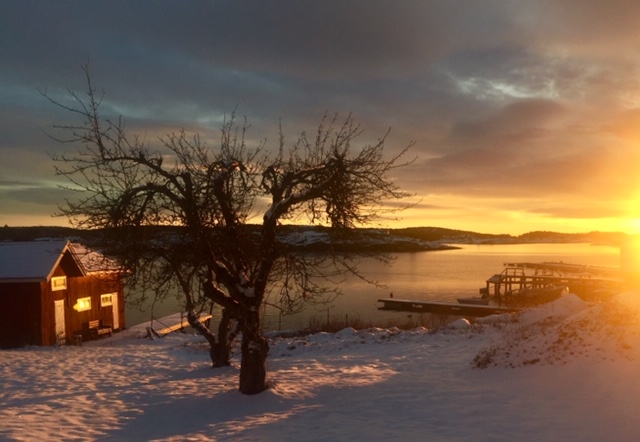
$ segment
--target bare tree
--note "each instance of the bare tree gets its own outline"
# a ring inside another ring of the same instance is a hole
[[[130,269],[132,281],[139,283],[153,281],[155,289],[177,288],[184,297],[190,323],[209,341],[213,365],[229,365],[231,340],[241,333],[241,360],[239,388],[242,393],[255,394],[267,389],[266,362],[269,346],[261,328],[260,308],[270,292],[276,291],[279,304],[294,310],[303,302],[322,299],[326,289],[313,277],[316,272],[326,276],[327,269],[289,250],[277,237],[281,221],[306,216],[310,223],[331,226],[331,232],[343,233],[372,222],[388,212],[381,202],[406,197],[390,176],[395,169],[405,164],[401,160],[408,147],[388,160],[382,156],[386,135],[374,144],[356,147],[351,144],[363,132],[349,115],[342,121],[325,117],[312,138],[303,133],[288,149],[281,133],[278,151],[271,156],[263,143],[250,148],[245,141],[246,123],[238,126],[233,115],[223,124],[218,146],[210,147],[199,138],[180,131],[162,138],[155,151],[141,137],[128,135],[121,120],[104,119],[99,115],[100,99],[92,85],[88,68],[83,67],[89,90],[84,98],[71,92],[74,101],[67,105],[44,95],[55,104],[81,117],[80,125],[55,126],[66,134],[60,141],[78,143],[81,148],[55,158],[57,173],[69,179],[69,188],[79,191],[79,199],[66,201],[61,210],[77,228],[100,229],[104,236],[103,244],[110,255],[118,258]],[[223,312],[217,337],[198,321],[197,311],[203,302],[212,302],[222,307]],[[249,224],[261,207],[266,207],[261,213],[261,225]]]

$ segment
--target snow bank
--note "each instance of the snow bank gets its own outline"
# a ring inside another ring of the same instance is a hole
[[[584,301],[575,294],[570,293],[561,297],[554,301],[537,307],[525,310],[519,317],[519,324],[528,324],[537,323],[543,321],[554,320],[566,318],[578,312],[587,308],[588,306]]]
[[[471,324],[469,320],[465,318],[461,318],[451,323],[447,326],[449,329],[458,330],[466,330],[470,328],[471,328]]]
[[[543,365],[564,364],[571,362],[581,363],[585,360],[615,360],[619,357],[634,359],[640,356],[640,294],[634,291],[618,295],[610,301],[590,307],[574,294],[566,295],[551,303],[528,310],[521,314],[516,322],[504,328],[501,335],[489,346],[481,351],[474,359],[475,366],[482,368],[493,366],[514,367],[539,364]]]
[[[230,367],[211,369],[206,341],[196,335],[174,334],[157,340],[141,339],[142,326],[81,347],[33,348],[0,351],[0,440],[94,441],[263,440],[333,441],[338,440],[489,440],[493,441],[640,440],[640,425],[636,416],[640,398],[640,293],[624,293],[605,304],[589,307],[571,295],[501,322],[470,323],[464,319],[437,331],[418,328],[408,331],[374,328],[357,331],[349,327],[335,334],[322,333],[295,337],[273,337],[268,367],[271,389],[257,396],[246,397],[237,392],[239,366],[236,353]]]

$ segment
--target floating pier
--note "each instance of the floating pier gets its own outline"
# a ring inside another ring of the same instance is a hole
[[[587,302],[601,302],[624,289],[625,282],[619,269],[594,266],[569,264],[558,262],[531,263],[527,262],[505,263],[505,268],[500,274],[495,274],[486,280],[486,287],[480,288],[480,298],[467,298],[469,303],[465,303],[465,298],[460,298],[458,303],[437,301],[389,298],[377,299],[383,305],[377,308],[381,310],[387,310],[476,317],[481,317],[496,314],[517,312],[524,308],[552,301],[569,292],[577,295]]]
[[[425,301],[390,298],[382,298],[377,301],[383,305],[377,308],[383,310],[426,313],[452,315],[458,316],[481,317],[497,314],[518,312],[520,309],[513,308],[494,306],[453,303],[436,301]]]
[[[505,263],[505,269],[499,274],[495,274],[486,280],[486,288],[482,291],[483,295],[498,299],[507,296],[515,296],[519,293],[544,289],[550,287],[567,287],[569,292],[576,294],[586,301],[599,301],[624,289],[625,282],[622,278],[619,270],[610,268],[582,265],[569,264],[552,262],[538,263],[521,262],[519,263]]]
[[[177,314],[171,315],[161,320],[157,319],[154,321],[165,327],[156,331],[152,326],[148,327],[148,335],[153,334],[158,337],[162,337],[172,332],[184,330],[183,329],[191,326],[188,322],[186,313]],[[203,314],[199,316],[199,320],[207,325],[212,318],[212,314]]]

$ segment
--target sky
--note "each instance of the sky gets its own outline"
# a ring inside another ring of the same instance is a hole
[[[396,215],[402,219],[381,221],[384,227],[433,226],[492,233],[520,234],[538,230],[566,232],[609,231],[640,233],[640,4],[633,0],[475,1],[252,1],[240,2],[114,1],[0,2],[0,225],[67,225],[66,219],[50,216],[68,195],[57,186],[65,182],[55,175],[51,156],[71,149],[48,138],[54,124],[78,123],[74,116],[51,105],[41,93],[67,103],[70,90],[82,94],[86,89],[81,66],[88,63],[95,88],[104,96],[101,111],[107,117],[123,116],[129,134],[140,134],[154,147],[159,137],[182,128],[215,142],[224,116],[235,112],[250,122],[249,139],[277,148],[279,123],[291,142],[303,131],[314,132],[324,113],[352,114],[366,132],[356,141],[366,144],[391,130],[386,142],[388,156],[413,142],[408,158],[416,159],[393,177],[411,195],[412,208]]]

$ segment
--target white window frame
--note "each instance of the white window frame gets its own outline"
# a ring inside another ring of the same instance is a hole
[[[51,290],[54,291],[66,290],[67,288],[67,277],[65,276],[59,276],[57,277],[52,277],[51,280]]]
[[[75,304],[74,309],[79,312],[91,310],[91,297],[81,297],[83,298],[78,298],[76,305]]]
[[[113,304],[113,297],[118,295],[115,293],[109,293],[107,294],[102,294],[100,298],[101,302],[101,307],[105,307],[112,306]]]

